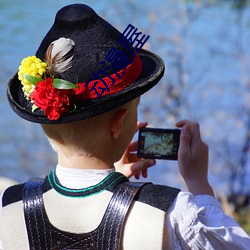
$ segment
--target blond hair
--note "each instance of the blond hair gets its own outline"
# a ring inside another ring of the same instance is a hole
[[[95,117],[79,121],[63,124],[41,124],[42,128],[48,139],[53,149],[58,152],[59,147],[66,147],[71,149],[82,154],[86,154],[90,153],[92,148],[100,141],[104,140],[105,135],[107,135],[106,131],[108,121],[110,118],[109,112],[102,114]]]
[[[115,109],[91,118],[79,121],[69,123],[61,124],[41,124],[42,128],[48,139],[53,149],[57,152],[61,146],[82,154],[90,156],[93,151],[97,145],[103,144],[109,137],[109,132],[108,127],[113,116],[117,110],[123,109],[128,107],[131,102],[130,102]]]

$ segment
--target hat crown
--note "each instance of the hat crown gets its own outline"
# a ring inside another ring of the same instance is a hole
[[[126,48],[117,41],[121,34],[119,31],[99,16],[96,13],[93,9],[83,4],[74,4],[65,7],[58,11],[53,25],[43,40],[36,53],[37,57],[44,61],[46,51],[50,44],[52,42],[62,37],[69,38],[74,41],[75,45],[74,50],[74,56],[72,62],[72,67],[59,76],[61,78],[74,83],[80,83],[87,82],[88,80],[93,78],[93,73],[96,73],[100,68],[109,74],[114,74],[113,67],[111,67],[107,70],[104,69],[109,65],[105,64],[100,65],[100,62],[105,60],[105,57],[111,48],[113,47],[120,51],[124,52],[129,60],[132,60],[133,56]],[[100,74],[103,78],[105,75]]]
[[[57,15],[56,13],[55,23],[60,25],[61,24],[66,25],[64,24],[71,25],[73,24],[71,23],[80,23],[84,25],[89,23],[88,21],[92,20],[97,17],[97,15],[93,9],[92,9],[88,6],[84,4],[74,4],[72,5],[63,7],[62,9],[58,11]]]

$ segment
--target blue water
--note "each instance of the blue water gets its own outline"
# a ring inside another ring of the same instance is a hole
[[[160,84],[142,97],[139,109],[139,119],[145,121],[156,127],[174,127],[175,122],[182,117],[196,120],[200,122],[203,137],[210,146],[210,179],[216,190],[227,193],[230,189],[230,173],[232,166],[237,166],[241,148],[247,133],[246,129],[247,115],[249,114],[250,54],[249,42],[250,38],[250,14],[249,7],[243,12],[240,19],[239,13],[226,3],[214,6],[204,6],[198,1],[191,5],[186,5],[183,1],[169,0],[147,1],[142,4],[140,0],[132,1],[100,1],[77,1],[89,4],[98,13],[122,31],[130,23],[150,36],[145,47],[160,55],[166,63],[166,73]],[[55,165],[56,159],[43,135],[39,126],[20,119],[9,107],[5,94],[7,82],[16,71],[23,57],[34,54],[44,36],[52,24],[56,12],[64,5],[75,2],[67,0],[53,1],[49,0],[37,1],[25,0],[19,1],[1,0],[0,5],[0,145],[0,175],[12,178],[20,182],[32,176],[43,176]],[[150,169],[150,181],[186,188],[178,172],[177,162],[167,161],[158,161],[157,166]],[[243,181],[250,183],[250,165],[247,157],[246,171],[243,179],[238,179],[237,190],[250,191],[249,185],[244,185]]]

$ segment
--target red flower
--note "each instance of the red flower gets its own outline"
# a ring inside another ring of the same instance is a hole
[[[70,103],[69,96],[72,92],[69,90],[63,90],[54,88],[52,84],[53,84],[53,80],[51,78],[47,78],[46,80],[38,82],[35,88],[30,97],[33,100],[35,105],[43,110],[45,115],[51,120],[57,120],[60,116],[63,113],[67,112],[69,109]]]

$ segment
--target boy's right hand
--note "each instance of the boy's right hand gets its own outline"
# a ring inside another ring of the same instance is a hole
[[[178,154],[178,160],[180,172],[185,181],[189,191],[195,195],[202,194],[214,195],[213,191],[208,181],[208,148],[207,144],[202,141],[200,134],[199,124],[188,120],[183,120],[176,123],[176,127],[181,127],[182,129],[180,137],[180,144]]]

